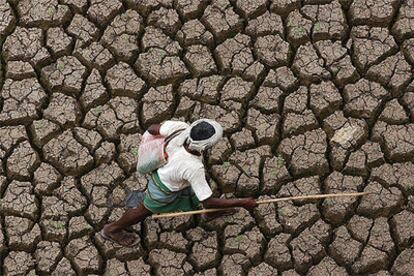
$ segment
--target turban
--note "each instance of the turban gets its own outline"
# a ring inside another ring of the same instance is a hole
[[[222,138],[223,134],[223,129],[221,125],[217,122],[213,120],[207,119],[199,119],[194,122],[177,137],[180,142],[179,142],[182,146],[186,141],[189,149],[194,150],[200,152],[206,149],[210,148],[218,142]]]

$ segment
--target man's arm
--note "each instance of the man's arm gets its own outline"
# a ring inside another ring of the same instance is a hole
[[[161,125],[159,124],[155,124],[151,125],[148,129],[148,132],[152,135],[160,135],[160,129]]]
[[[229,199],[215,198],[212,197],[212,191],[205,177],[204,167],[200,161],[199,165],[196,169],[193,164],[187,164],[181,163],[183,166],[182,173],[183,171],[183,179],[187,180],[190,183],[193,190],[197,197],[202,203],[204,208],[225,208],[242,207],[247,209],[251,209],[257,206],[256,200],[252,198]],[[193,165],[193,169],[187,169],[192,167]]]
[[[165,121],[161,124],[154,124],[149,127],[147,131],[152,135],[160,135],[167,136],[171,134],[175,131],[180,129],[184,129],[190,126],[187,123],[179,121],[172,120],[168,120],[166,121]]]
[[[247,209],[251,209],[257,207],[257,205],[256,200],[252,198],[232,199],[209,198],[208,198],[202,202],[204,208],[226,208],[241,207]]]

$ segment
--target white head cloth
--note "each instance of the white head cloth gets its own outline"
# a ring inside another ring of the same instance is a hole
[[[209,119],[199,119],[194,122],[177,137],[178,143],[182,145],[184,144],[187,139],[188,143],[188,148],[200,152],[215,145],[222,137],[223,135],[223,129],[221,125],[216,121]],[[210,138],[203,140],[195,140],[191,139],[190,134],[192,127],[193,127],[202,122],[206,122],[214,127],[215,131],[214,136],[213,134]]]

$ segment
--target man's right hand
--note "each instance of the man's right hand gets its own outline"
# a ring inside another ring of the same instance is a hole
[[[159,124],[155,124],[151,125],[148,129],[148,132],[152,135],[160,135],[160,129],[161,125]]]
[[[252,209],[253,209],[258,206],[258,205],[255,199],[250,197],[250,198],[241,199],[242,202],[241,207],[242,207],[249,210]]]

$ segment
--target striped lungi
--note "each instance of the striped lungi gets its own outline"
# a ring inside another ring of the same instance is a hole
[[[144,206],[149,210],[154,213],[162,213],[178,211],[189,211],[194,210],[199,208],[200,203],[194,192],[190,186],[178,191],[170,191],[161,181],[159,177],[157,172],[155,171],[148,180],[147,189],[145,193],[144,200]]]

